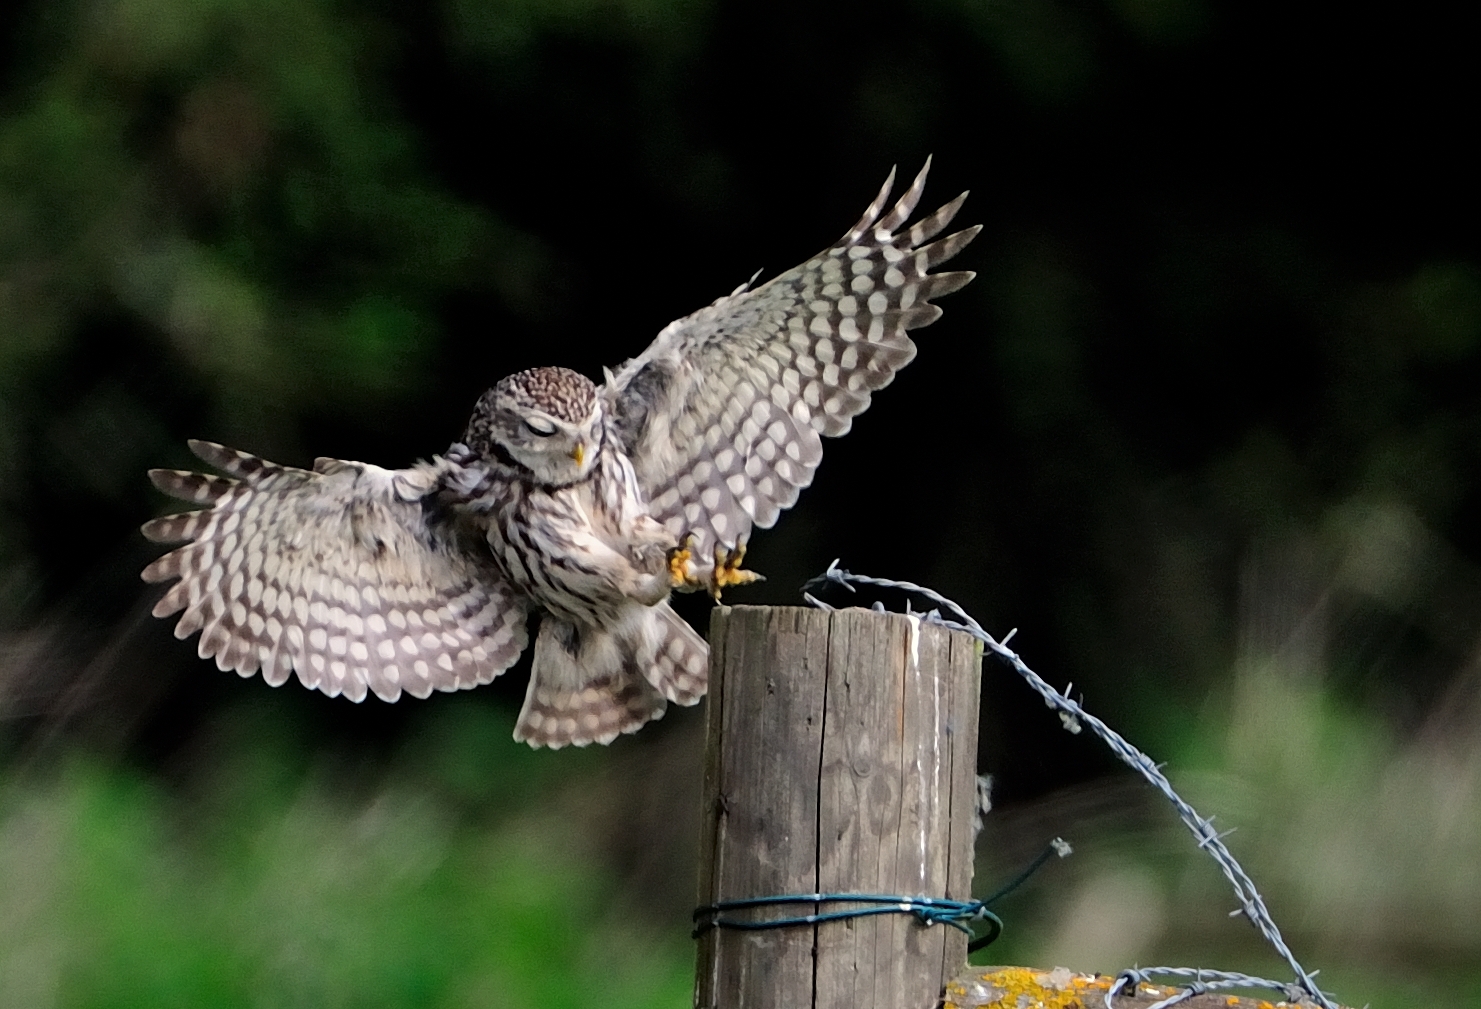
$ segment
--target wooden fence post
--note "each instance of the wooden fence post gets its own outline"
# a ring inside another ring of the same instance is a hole
[[[973,638],[897,614],[805,608],[721,607],[713,614],[699,903],[796,893],[859,893],[970,899],[981,651]],[[811,925],[753,931],[710,929],[699,942],[695,1005],[701,1009],[931,1009],[966,961],[966,936],[947,925],[926,926],[910,915],[888,914]],[[818,910],[808,905],[729,912],[727,917],[763,919]]]

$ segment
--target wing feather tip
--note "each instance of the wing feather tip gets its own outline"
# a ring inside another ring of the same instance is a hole
[[[185,478],[199,476],[191,471],[162,468],[152,468],[147,471],[147,475],[151,483],[160,491],[172,496],[177,496],[174,492],[174,488],[178,488]]]
[[[193,517],[205,514],[201,511],[193,511],[160,516],[150,520],[140,526],[140,532],[146,539],[156,543],[185,543],[193,540],[193,534],[185,532],[185,528]]]
[[[871,228],[883,212],[894,186],[898,165],[893,165],[878,193],[855,225],[849,229],[841,239],[830,248],[837,248],[853,244]]]
[[[952,271],[936,274],[930,274],[922,284],[922,300],[946,296],[960,290],[977,277],[975,271]]]
[[[166,618],[182,610],[186,604],[181,600],[172,598],[173,593],[167,593],[151,608],[151,615],[155,618]]]
[[[877,227],[887,232],[893,232],[903,224],[914,211],[924,190],[932,159],[928,156],[925,163],[912,182],[889,212],[878,223]]]
[[[172,557],[173,552],[157,559],[145,567],[140,573],[141,580],[147,583],[154,584],[167,581],[172,578],[180,577],[181,571],[173,569],[173,564],[164,563]]]

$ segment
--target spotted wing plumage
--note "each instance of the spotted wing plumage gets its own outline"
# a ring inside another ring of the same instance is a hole
[[[615,431],[647,496],[651,513],[674,533],[693,532],[698,556],[706,559],[716,544],[732,546],[754,527],[769,528],[812,479],[822,453],[820,437],[846,434],[853,420],[916,354],[907,331],[933,323],[942,312],[930,299],[958,290],[975,276],[970,272],[929,273],[964,248],[981,229],[977,226],[931,242],[950,223],[966,197],[965,193],[914,225],[900,230],[918,203],[930,166],[929,159],[911,186],[886,214],[894,170],[862,218],[838,242],[803,264],[752,290],[746,286],[664,329],[646,351],[610,376],[605,390]]]
[[[191,441],[194,454],[232,477],[168,470],[151,470],[151,479],[163,492],[207,508],[153,519],[142,530],[153,541],[186,543],[150,564],[141,576],[152,583],[179,579],[153,608],[157,618],[184,611],[174,630],[179,639],[200,630],[199,655],[246,677],[261,669],[268,684],[281,685],[295,669],[304,686],[361,702],[370,690],[386,701],[486,684],[514,662],[526,646],[525,609],[481,550],[464,546],[472,533],[460,528],[456,516],[425,508],[423,502],[461,474],[458,465],[444,459],[399,471],[330,459],[318,459],[313,471],[281,466],[213,443]]]

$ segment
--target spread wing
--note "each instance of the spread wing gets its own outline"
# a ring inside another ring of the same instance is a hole
[[[187,543],[151,563],[141,575],[149,583],[179,578],[152,610],[157,618],[184,611],[174,630],[178,639],[200,630],[199,655],[247,677],[260,668],[267,683],[280,686],[294,669],[305,686],[361,702],[369,691],[390,702],[405,691],[417,697],[489,682],[517,659],[526,645],[525,608],[495,569],[476,533],[460,527],[456,516],[424,508],[424,501],[467,472],[445,458],[397,472],[355,462],[319,459],[313,471],[281,466],[213,443],[191,441],[194,454],[236,479],[172,470],[151,470],[150,477],[163,492],[207,508],[154,519],[142,528],[151,541]]]
[[[930,165],[929,159],[907,192],[881,217],[893,187],[894,170],[860,221],[835,244],[799,266],[752,290],[746,287],[665,328],[643,354],[623,365],[604,387],[614,432],[630,459],[654,515],[674,533],[694,532],[698,557],[708,557],[715,544],[733,545],[754,526],[768,528],[810,482],[821,459],[821,436],[839,436],[916,352],[907,332],[935,321],[942,312],[930,299],[958,290],[973,278],[973,272],[928,272],[963,249],[981,229],[976,226],[926,244],[948,226],[967,194],[901,231],[921,196]]]

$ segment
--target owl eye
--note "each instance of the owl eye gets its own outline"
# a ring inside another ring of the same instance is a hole
[[[546,437],[555,433],[555,427],[548,422],[537,418],[533,418],[524,420],[524,425],[528,431],[537,436],[542,437]]]

